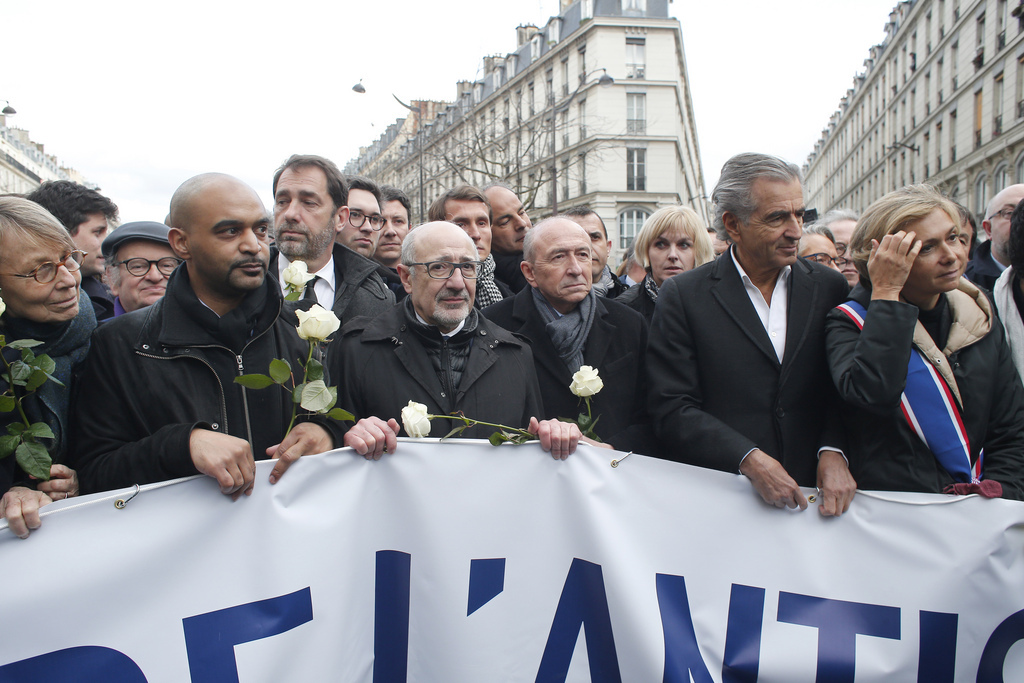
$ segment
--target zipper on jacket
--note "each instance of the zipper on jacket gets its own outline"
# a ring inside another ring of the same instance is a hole
[[[223,433],[229,433],[229,428],[228,417],[226,407],[226,398],[224,388],[219,376],[211,365],[204,359],[198,356],[187,354],[171,356],[171,357],[149,354],[136,350],[135,353],[141,356],[159,360],[173,360],[186,358],[198,361],[207,367],[213,375],[220,389],[220,393],[222,412]],[[191,347],[194,348],[203,348],[201,347]]]
[[[247,392],[245,387],[242,387],[243,404],[249,445],[255,459],[256,456],[255,449],[251,432],[251,426],[248,403],[247,402]],[[238,369],[238,375],[240,376],[244,375],[244,370],[243,359],[241,355],[235,355]]]

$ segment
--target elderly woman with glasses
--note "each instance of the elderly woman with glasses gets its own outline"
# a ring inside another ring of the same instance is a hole
[[[706,228],[697,213],[688,207],[678,206],[669,206],[656,211],[645,221],[633,244],[636,259],[647,273],[642,281],[621,294],[616,300],[638,311],[650,322],[652,318],[659,289],[668,278],[710,262],[714,259],[714,249]]]
[[[990,497],[1024,499],[1024,393],[992,302],[984,292],[962,277],[967,259],[967,240],[957,207],[930,185],[912,185],[888,194],[871,205],[860,219],[848,247],[861,279],[846,302],[830,312],[826,322],[826,347],[832,378],[846,406],[842,414],[847,426],[849,467],[861,488],[938,493],[976,493]]]
[[[835,237],[829,228],[819,223],[813,223],[804,227],[802,236],[799,243],[798,252],[799,256],[834,269],[841,273],[848,260],[838,255]]]
[[[3,354],[8,364],[20,359],[20,352],[9,345],[16,340],[35,340],[42,343],[31,350],[37,355],[47,354],[53,361],[52,379],[48,379],[33,393],[26,396],[22,406],[30,423],[46,423],[54,438],[40,438],[54,463],[60,463],[68,449],[68,407],[73,375],[87,354],[91,334],[96,327],[96,318],[89,298],[81,289],[80,265],[85,254],[78,250],[65,229],[51,214],[33,202],[17,197],[0,197],[0,294],[6,307],[0,318],[0,332],[8,345]],[[0,512],[7,520],[11,531],[23,538],[40,525],[38,508],[50,502],[78,495],[77,473],[62,464],[51,465],[49,481],[35,481],[18,466],[15,454],[0,459]],[[22,421],[19,411],[0,413],[4,426]],[[0,390],[7,391],[7,385],[0,383]]]

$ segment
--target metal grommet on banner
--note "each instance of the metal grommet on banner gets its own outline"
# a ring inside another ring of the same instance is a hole
[[[130,502],[140,491],[140,487],[137,483],[135,486],[135,491],[129,496],[125,499],[117,499],[114,504],[116,509],[124,509],[129,501]]]
[[[821,490],[820,488],[816,488],[816,494],[811,494],[813,495],[808,496],[808,502],[813,503],[817,501],[821,494]]]
[[[621,458],[617,459],[613,459],[610,464],[612,468],[617,468],[621,462],[634,453],[631,451],[625,455]]]

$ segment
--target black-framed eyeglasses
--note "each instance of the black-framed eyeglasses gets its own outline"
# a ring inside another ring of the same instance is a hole
[[[1007,207],[989,216],[986,220],[991,220],[992,218],[999,217],[1007,221],[1011,220],[1012,215],[1015,209],[1016,208],[1011,207]]]
[[[369,219],[372,230],[376,231],[380,231],[384,224],[385,220],[383,216],[379,214],[368,215],[357,209],[350,209],[349,216],[349,221],[352,227],[359,228]]]
[[[836,242],[835,244],[838,256],[844,256],[846,252],[847,248],[847,244],[842,242]]]
[[[28,274],[8,273],[4,273],[6,275],[23,278],[34,278],[39,284],[47,284],[53,281],[57,275],[59,267],[63,266],[70,272],[74,272],[79,270],[82,262],[88,253],[78,249],[67,252],[59,262],[47,261],[39,265]]]
[[[117,262],[111,265],[124,265],[127,271],[132,275],[138,277],[144,277],[150,272],[151,268],[155,265],[161,274],[169,277],[182,261],[181,259],[174,257],[166,257],[156,260],[150,260],[140,257],[136,257]]]
[[[826,266],[833,262],[840,270],[850,262],[849,259],[841,257],[832,257],[826,253],[816,253],[805,256],[806,259]]]
[[[456,268],[458,268],[463,278],[468,279],[475,279],[478,277],[480,268],[482,265],[482,261],[468,261],[457,263],[445,261],[412,263],[411,266],[420,265],[425,267],[427,273],[430,278],[444,280],[449,279],[453,275]]]

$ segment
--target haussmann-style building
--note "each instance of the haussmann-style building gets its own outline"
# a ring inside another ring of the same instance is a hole
[[[484,58],[481,80],[459,82],[454,102],[412,100],[410,115],[391,124],[382,136],[345,166],[345,173],[363,175],[404,189],[412,199],[414,221],[425,219],[424,209],[445,190],[463,182],[481,186],[502,181],[519,193],[534,221],[583,202],[590,204],[604,220],[619,255],[652,212],[665,205],[691,205],[707,223],[708,211],[679,21],[668,14],[668,0],[562,0],[560,15],[550,19],[544,27],[518,26],[516,52]]]

